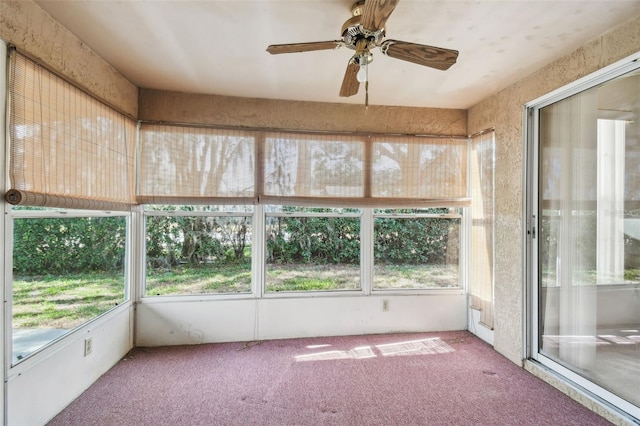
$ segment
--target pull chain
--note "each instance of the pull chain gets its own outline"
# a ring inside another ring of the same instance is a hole
[[[367,81],[365,83],[365,108],[368,109],[368,88],[369,82],[367,78]]]

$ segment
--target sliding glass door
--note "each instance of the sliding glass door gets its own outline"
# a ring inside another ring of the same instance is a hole
[[[640,287],[640,71],[636,69],[606,80],[589,88],[531,109],[535,137],[533,155],[535,164],[531,214],[532,292],[534,299],[532,356],[603,397],[637,418],[640,411]]]

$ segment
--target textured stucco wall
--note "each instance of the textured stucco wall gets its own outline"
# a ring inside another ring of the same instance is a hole
[[[574,81],[625,57],[640,51],[640,17],[636,17],[626,23],[609,31],[570,54],[559,59],[470,109],[468,120],[470,134],[492,126],[496,131],[496,212],[495,323],[494,348],[517,364],[521,362],[524,336],[522,332],[524,299],[522,258],[523,254],[523,225],[522,221],[523,197],[523,105],[551,91]]]
[[[367,110],[363,105],[275,100],[180,93],[142,89],[140,95],[139,118],[143,120],[227,126],[298,130],[419,134],[467,136],[467,110],[403,107],[370,106]]]
[[[138,95],[138,88],[127,80],[86,45],[31,0],[0,0],[0,39],[12,44],[22,51],[40,61],[72,82],[118,110],[133,117],[137,117]]]

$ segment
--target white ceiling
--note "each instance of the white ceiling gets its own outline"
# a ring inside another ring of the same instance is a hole
[[[264,50],[270,44],[339,40],[341,25],[351,16],[352,0],[254,0],[163,1],[151,0],[37,0],[38,4],[139,87],[220,95],[328,102],[364,103],[364,87],[352,98],[340,98],[338,94],[347,63],[353,52],[345,47],[336,50],[270,55]],[[563,1],[515,0],[505,1],[419,0],[400,0],[386,25],[387,38],[459,50],[458,62],[445,72],[383,56],[377,48],[369,72],[369,104],[380,105],[467,108],[596,37],[614,26],[640,14],[640,0]]]

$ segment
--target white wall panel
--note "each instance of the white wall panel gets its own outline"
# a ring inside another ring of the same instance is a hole
[[[155,346],[234,341],[249,341],[255,339],[255,317],[257,300],[253,299],[237,300],[224,300],[208,301],[204,300],[190,301],[182,301],[174,299],[170,301],[155,301],[139,304],[136,313],[136,346]]]
[[[130,349],[130,308],[123,307],[77,330],[61,341],[25,360],[9,371],[7,387],[7,424],[19,426],[44,424],[53,417],[121,359]],[[91,354],[84,356],[84,339],[92,337],[93,349]]]
[[[489,344],[493,346],[494,334],[494,330],[488,328],[482,324],[480,318],[481,318],[480,311],[469,307],[468,316],[469,323],[467,329],[474,334]]]
[[[369,334],[378,333],[461,330],[466,328],[466,295],[430,295],[388,296],[310,298],[288,299],[263,299],[260,307],[258,327],[260,339],[286,338],[319,336]],[[387,301],[388,310],[383,311],[383,300]]]
[[[462,294],[433,294],[429,295],[393,295],[326,297],[272,298],[237,300],[199,300],[197,304],[191,301],[143,302],[137,309],[137,346],[151,346],[274,339],[318,336],[431,331],[466,330],[466,296]],[[383,310],[383,300],[387,301],[388,310]]]

